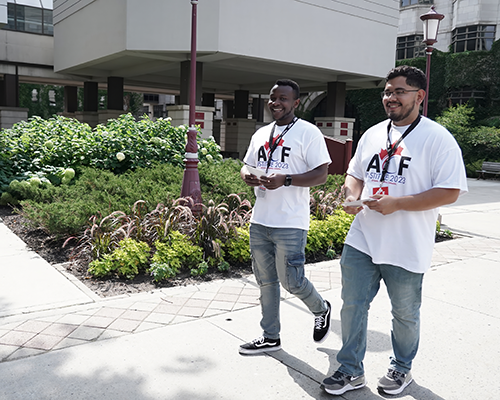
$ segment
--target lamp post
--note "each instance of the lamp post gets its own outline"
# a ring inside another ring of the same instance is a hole
[[[191,37],[190,83],[189,98],[189,126],[188,131],[185,157],[184,161],[186,167],[184,173],[181,191],[181,197],[192,197],[196,209],[200,208],[195,204],[201,204],[201,190],[197,165],[199,163],[198,156],[197,133],[195,126],[196,94],[196,42],[197,8],[198,0],[191,0],[192,10]]]
[[[420,16],[420,18],[423,22],[423,32],[424,38],[423,42],[427,46],[426,49],[427,60],[426,63],[426,76],[427,80],[426,91],[426,95],[424,99],[423,111],[423,115],[427,116],[429,93],[430,69],[432,50],[433,52],[433,45],[437,42],[437,38],[439,26],[440,22],[445,16],[436,12],[434,6],[431,6],[431,8],[427,13]]]

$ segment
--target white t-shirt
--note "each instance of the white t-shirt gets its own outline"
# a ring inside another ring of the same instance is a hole
[[[383,187],[385,194],[397,197],[418,194],[433,188],[449,188],[460,189],[461,194],[467,192],[466,174],[461,151],[453,136],[443,127],[432,120],[422,117],[420,123],[400,144],[396,153],[391,159]],[[434,245],[438,208],[425,211],[398,211],[385,216],[365,207],[356,217],[347,236],[345,243],[372,257],[374,264],[389,264],[399,266],[414,273],[424,273],[429,269]],[[387,133],[388,119],[369,129],[361,138],[355,155],[349,165],[347,174],[364,181],[364,187],[361,198],[369,197],[379,188],[383,163],[387,157]],[[392,145],[401,137],[407,127],[397,127],[393,125],[390,132],[390,138]]]
[[[284,136],[273,153],[271,163],[267,175],[275,174],[301,174],[312,170],[323,164],[331,162],[324,138],[320,130],[314,125],[306,121],[298,119],[293,126]],[[309,205],[310,199],[309,188],[293,186],[293,181],[292,185],[287,187],[283,186],[273,190],[265,190],[264,198],[258,195],[259,188],[255,188],[256,200],[252,213],[251,222],[269,227],[282,228],[295,228],[309,230]],[[270,133],[275,124],[274,122],[261,128],[253,135],[248,149],[243,161],[248,165],[265,171],[270,151],[269,142]],[[277,138],[286,127],[276,125],[273,136]]]

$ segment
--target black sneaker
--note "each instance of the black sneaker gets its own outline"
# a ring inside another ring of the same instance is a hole
[[[240,346],[239,351],[240,354],[257,354],[265,352],[269,352],[276,351],[281,349],[280,339],[273,339],[265,338],[263,336],[253,340],[252,342],[246,343]]]
[[[315,317],[315,323],[314,327],[313,338],[316,343],[322,343],[328,337],[330,330],[330,322],[331,306],[329,302],[325,300],[325,303],[327,307],[327,311],[319,316]]]
[[[406,373],[406,374],[391,368],[390,368],[385,376],[380,379],[378,383],[378,391],[386,394],[393,395],[401,393],[413,380],[412,377],[411,372]]]
[[[343,394],[348,391],[359,389],[366,386],[366,380],[364,375],[354,377],[346,374],[339,371],[336,371],[332,376],[323,380],[322,386],[325,391],[330,394],[337,395]]]

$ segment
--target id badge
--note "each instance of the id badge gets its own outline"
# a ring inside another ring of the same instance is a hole
[[[262,185],[258,187],[257,193],[257,197],[262,198],[264,198],[266,194],[266,190],[268,190],[263,186]]]

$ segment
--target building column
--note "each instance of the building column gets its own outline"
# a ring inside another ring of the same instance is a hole
[[[124,79],[121,77],[108,77],[107,82],[107,110],[118,110],[123,111],[123,106],[124,88],[123,90],[124,83]]]
[[[255,119],[248,119],[249,91],[243,90],[236,90],[234,94],[234,112],[233,118],[228,117],[226,120],[226,131],[224,156],[229,157],[242,159],[245,154],[250,142],[251,137],[255,131],[256,125]]]
[[[28,119],[28,108],[19,108],[19,82],[17,74],[4,74],[3,80],[0,81],[0,129],[10,129],[14,124]]]
[[[234,94],[234,117],[239,118],[248,119],[249,91],[244,90],[236,90]]]
[[[125,113],[124,109],[124,78],[120,77],[107,77],[107,110],[100,110],[98,113],[99,123],[106,124],[109,119],[117,119],[121,115]]]
[[[11,107],[19,107],[19,83],[18,76],[13,74],[4,74],[3,80],[0,83],[0,106]]]
[[[202,96],[202,101],[201,105],[207,107],[215,107],[215,94],[213,93],[203,93]]]
[[[78,88],[75,86],[64,86],[64,113],[74,114],[77,111],[78,107]]]
[[[190,69],[191,63],[189,60],[181,62],[181,71],[180,94],[180,105],[190,105]],[[196,106],[201,106],[202,104],[203,63],[197,61],[196,66]]]
[[[264,122],[264,111],[265,101],[260,96],[257,98],[253,98],[252,101],[252,118],[261,123]]]
[[[234,118],[234,101],[232,100],[223,100],[223,119]]]
[[[344,117],[345,113],[346,84],[339,82],[329,82],[327,88],[328,88],[326,102],[326,117],[316,117],[315,120],[316,126],[321,130],[324,135],[337,138],[343,140],[352,140],[353,132],[353,127],[355,119]]]
[[[98,110],[99,106],[98,89],[98,83],[94,82],[86,81],[83,88],[83,111],[77,111],[75,114],[75,118],[81,122],[86,123],[92,127],[96,127],[99,122],[99,115]]]
[[[91,82],[87,81],[89,82],[84,82],[84,93],[83,106],[83,110],[89,112],[97,112],[98,110],[99,99],[98,96],[98,86],[97,82]]]
[[[326,113],[326,117],[344,117],[345,113],[346,84],[341,82],[328,82],[327,87],[327,96]]]

